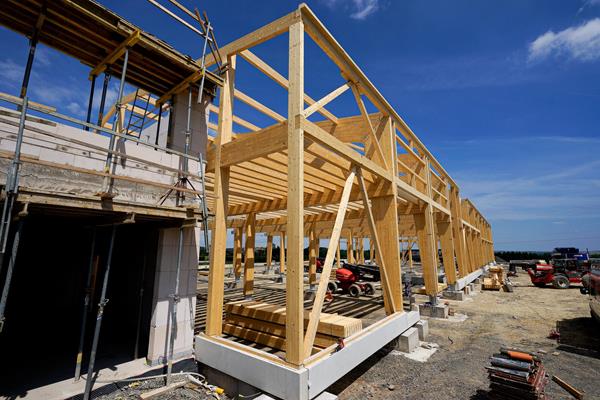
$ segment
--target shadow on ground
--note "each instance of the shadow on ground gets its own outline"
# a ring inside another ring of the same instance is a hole
[[[578,318],[566,319],[560,320],[556,322],[556,329],[560,332],[560,336],[558,349],[564,351],[589,357],[600,359],[600,338],[597,333],[600,326],[592,317],[579,317]]]

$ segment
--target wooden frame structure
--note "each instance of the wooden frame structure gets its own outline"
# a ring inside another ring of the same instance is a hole
[[[305,365],[334,351],[334,346],[320,351],[314,356],[313,346],[327,284],[341,238],[347,236],[349,251],[353,238],[370,238],[382,275],[382,285],[386,314],[394,315],[403,313],[400,240],[413,239],[418,242],[425,281],[426,293],[434,298],[438,293],[438,245],[442,250],[445,272],[450,284],[494,260],[490,225],[469,200],[460,200],[458,185],[401,118],[308,7],[302,3],[298,9],[221,48],[221,53],[229,65],[219,97],[219,105],[210,110],[218,115],[218,125],[208,125],[217,132],[207,151],[209,187],[214,190],[214,216],[206,331],[202,338],[239,349],[240,345],[222,338],[225,259],[227,230],[242,228],[253,237],[256,232],[265,232],[270,236],[287,235],[285,335],[285,364],[294,367]],[[304,61],[306,33],[341,71],[342,84],[318,101],[304,92]],[[236,85],[236,67],[240,58],[287,90],[287,118],[241,92]],[[303,250],[305,237],[310,237],[313,259],[315,238],[329,239],[327,254],[308,321],[305,327],[303,301],[304,289]],[[289,35],[288,54],[288,79],[251,52],[251,48],[285,33]],[[346,92],[353,93],[360,114],[348,117],[337,117],[324,107]],[[274,120],[273,126],[259,127],[234,115],[235,100],[241,101]],[[244,292],[251,295],[253,263],[247,263]],[[234,133],[234,124],[250,129],[248,133]],[[378,110],[369,114],[367,102]],[[325,119],[315,121],[315,113],[321,114]],[[209,56],[208,66],[215,62]]]

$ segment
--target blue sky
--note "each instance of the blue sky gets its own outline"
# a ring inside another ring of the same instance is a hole
[[[463,198],[469,196],[492,224],[497,249],[547,250],[560,245],[600,250],[600,24],[600,0],[491,1],[443,0],[315,0],[307,3],[459,184]],[[34,66],[30,92],[33,100],[59,106],[59,110],[82,117],[88,93],[87,75],[89,68],[41,45]],[[202,1],[180,0],[189,7],[205,7],[216,30],[221,46],[295,9],[297,1]],[[101,1],[110,8],[195,58],[201,51],[200,38],[143,0],[126,1]],[[0,90],[17,95],[27,54],[26,39],[0,27]],[[306,92],[317,99],[343,83],[336,68],[308,41],[306,52]],[[285,115],[285,91],[240,62],[238,87]],[[254,52],[287,76],[286,36],[257,47]],[[348,95],[328,108],[341,116],[359,113]],[[269,121],[253,115],[242,105],[235,112],[258,124],[266,125]],[[115,99],[117,79],[113,79],[109,101]]]

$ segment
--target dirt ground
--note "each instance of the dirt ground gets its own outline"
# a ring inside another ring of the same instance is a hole
[[[439,344],[439,350],[425,362],[412,361],[395,352],[380,352],[372,357],[329,389],[342,400],[361,399],[487,399],[488,380],[485,367],[488,363],[488,358],[502,346],[511,346],[539,353],[549,374],[559,376],[577,388],[586,391],[585,399],[600,399],[600,326],[591,319],[586,296],[580,294],[578,286],[563,290],[534,287],[525,272],[519,272],[519,276],[511,279],[515,284],[514,292],[478,291],[463,302],[447,301],[456,314],[467,314],[467,319],[458,323],[454,317],[449,320],[429,319],[430,336],[428,341]],[[550,399],[571,399],[570,395],[550,380],[545,390]],[[546,338],[553,327],[561,332],[560,341]]]
[[[455,315],[447,320],[429,319],[429,341],[439,345],[439,349],[425,362],[414,361],[393,350],[380,351],[328,389],[342,400],[383,399],[414,399],[425,400],[458,399],[487,400],[488,380],[485,368],[491,355],[502,346],[516,347],[540,354],[549,374],[559,376],[577,388],[585,391],[585,399],[600,399],[600,326],[590,318],[587,298],[579,292],[579,286],[564,290],[534,287],[525,272],[519,272],[519,276],[511,279],[514,284],[514,292],[477,291],[462,301],[447,301]],[[124,384],[100,398],[104,400],[121,400],[138,398],[139,394],[162,384],[162,380],[153,380],[134,385]],[[195,391],[188,387],[175,390],[158,397],[157,400],[178,399],[202,399],[215,398],[208,393]],[[549,399],[571,399],[570,395],[551,380],[545,389]],[[559,341],[547,338],[552,328],[560,330],[561,337]],[[425,302],[428,298],[417,295],[417,302]],[[384,313],[382,308],[373,314]],[[190,365],[190,371],[196,368]]]

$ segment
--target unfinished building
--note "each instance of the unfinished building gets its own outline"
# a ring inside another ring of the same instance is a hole
[[[192,355],[201,363],[282,399],[309,399],[319,396],[328,386],[419,321],[419,312],[405,309],[401,266],[405,242],[419,246],[425,292],[433,308],[442,289],[460,290],[494,260],[491,226],[469,200],[461,199],[458,185],[306,5],[218,49],[209,21],[171,1],[194,20],[210,49],[199,61],[190,58],[93,1],[4,1],[0,7],[0,23],[30,38],[32,58],[38,40],[90,66],[90,106],[86,122],[58,112],[42,99],[28,99],[26,82],[32,65],[29,61],[20,97],[0,94],[0,160],[3,169],[2,286],[0,349],[12,361],[1,366],[0,375],[11,377],[12,391],[27,391],[75,375],[142,359],[152,366]],[[362,251],[365,237],[381,274],[381,293],[385,315],[375,322],[322,312],[330,274],[338,262],[341,239]],[[285,275],[285,306],[254,301],[254,240],[259,231],[267,234],[268,265],[275,234],[285,246],[279,270]],[[340,72],[339,82],[321,82],[332,90],[317,101],[305,93],[305,40],[310,38]],[[261,72],[287,93],[287,113],[274,111],[280,105],[246,94],[236,82],[243,65]],[[201,241],[206,244],[211,231],[205,330],[194,337],[197,267]],[[234,275],[243,281],[244,300],[226,304],[224,293],[227,238],[233,232],[234,254],[246,253],[243,267],[234,255]],[[259,58],[251,49],[287,33],[288,77]],[[39,327],[46,327],[43,341],[53,344],[44,353],[53,364],[24,374],[29,359],[38,354]],[[355,99],[357,115],[337,116],[326,108],[342,95]],[[104,113],[106,83],[111,75],[120,78],[118,102]],[[234,114],[240,102],[274,121],[270,124],[257,124]],[[97,78],[104,75],[101,109],[92,123],[92,99]],[[316,252],[322,239],[328,246],[321,275],[316,272]],[[309,238],[308,278],[305,283],[304,238]],[[439,283],[440,249],[445,280]],[[124,94],[124,82],[138,89]],[[182,23],[190,24],[159,6]],[[72,392],[83,391],[83,381]]]

